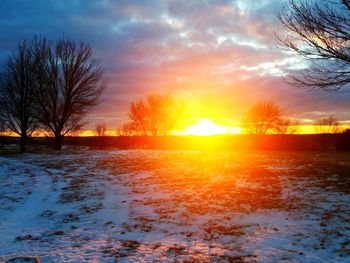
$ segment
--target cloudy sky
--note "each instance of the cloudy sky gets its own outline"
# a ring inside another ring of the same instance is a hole
[[[282,78],[287,72],[302,67],[304,63],[300,59],[277,48],[275,40],[275,32],[282,33],[276,16],[283,4],[282,0],[116,0],[31,0],[0,0],[0,66],[4,63],[19,40],[29,39],[34,35],[44,35],[49,39],[54,40],[64,34],[78,41],[85,41],[93,47],[95,57],[100,58],[110,83],[103,96],[103,103],[93,110],[87,117],[89,121],[88,128],[100,122],[106,122],[109,127],[115,128],[127,119],[128,106],[130,102],[151,93],[170,94],[189,101],[198,117],[212,117],[222,123],[234,125],[249,108],[253,104],[262,100],[270,100],[280,105],[286,116],[305,122],[332,114],[344,121],[350,119],[350,88],[337,92],[312,91],[288,86]]]

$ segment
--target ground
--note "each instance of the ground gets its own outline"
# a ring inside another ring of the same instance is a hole
[[[350,157],[348,153],[282,152],[222,152],[136,151],[92,151],[88,151],[0,156],[0,262],[16,256],[40,256],[41,262],[350,262]]]

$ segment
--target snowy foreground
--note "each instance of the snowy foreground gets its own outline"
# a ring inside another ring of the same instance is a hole
[[[42,262],[350,262],[350,156],[346,153],[299,153],[253,152],[215,153],[161,151],[88,151],[74,153],[13,155],[0,157],[0,262],[16,256],[39,256]]]

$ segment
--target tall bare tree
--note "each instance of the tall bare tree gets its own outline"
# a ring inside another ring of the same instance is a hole
[[[175,126],[177,122],[180,118],[182,110],[180,106],[179,108],[174,98],[170,96],[150,95],[146,99],[142,99],[135,102],[131,103],[129,111],[129,116],[131,120],[124,128],[127,128],[130,133],[130,129],[133,129],[133,134],[140,135],[150,135],[154,136],[165,135],[169,134]]]
[[[316,121],[315,126],[316,132],[318,133],[325,134],[329,134],[340,133],[341,131],[340,124],[338,120],[338,119],[333,116],[329,116]]]
[[[145,136],[149,134],[149,127],[148,129],[149,124],[148,122],[149,110],[145,101],[140,99],[140,100],[131,103],[129,110],[129,117],[131,121],[128,126],[129,130],[132,128],[133,132],[136,135],[140,135]]]
[[[278,38],[283,47],[293,51],[305,58],[310,65],[302,72],[291,76],[291,82],[296,85],[314,88],[329,89],[336,90],[350,83],[350,0],[325,0],[321,1],[309,0],[289,0],[280,14],[279,19],[286,31],[279,34]]]
[[[28,138],[37,127],[37,121],[34,102],[35,98],[36,80],[33,73],[34,61],[30,50],[30,46],[25,41],[18,43],[17,51],[10,56],[0,77],[0,120],[7,130],[14,132],[20,136],[20,151],[25,153]]]
[[[55,43],[51,44],[44,39],[36,40],[33,46],[33,53],[35,54],[36,62],[35,72],[38,79],[37,116],[40,122],[47,131],[54,136],[55,141],[54,146],[55,149],[61,149],[64,137],[68,133],[81,128],[83,124],[82,120],[84,115],[94,106],[98,104],[101,95],[106,86],[106,82],[103,77],[103,71],[98,60],[92,58],[92,50],[90,46],[84,43],[78,43],[67,38],[63,37]]]
[[[281,110],[278,106],[271,102],[266,101],[258,103],[251,108],[245,117],[243,125],[248,133],[253,134],[262,135],[275,132],[276,125],[280,122],[281,116]]]

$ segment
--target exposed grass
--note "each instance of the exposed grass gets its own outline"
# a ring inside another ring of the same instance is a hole
[[[56,250],[58,244],[65,244],[59,251],[64,254],[66,244],[70,244],[81,257],[92,255],[103,263],[104,258],[129,261],[150,258],[161,261],[196,262],[236,262],[301,261],[308,255],[311,263],[315,259],[338,259],[350,256],[350,196],[350,159],[347,153],[238,151],[233,152],[147,151],[97,151],[69,154],[33,154],[11,156],[8,160],[30,162],[46,172],[52,183],[49,194],[54,207],[44,207],[37,216],[39,222],[51,223],[51,228],[41,232],[27,232],[15,237],[14,244],[30,244],[37,248],[42,242]],[[36,174],[25,165],[17,167],[9,162],[8,171],[0,183],[0,202],[8,213],[13,211],[36,191],[35,186]],[[124,209],[124,221],[119,220],[120,209]],[[121,196],[114,200],[112,193]],[[10,183],[15,179],[19,186]]]

